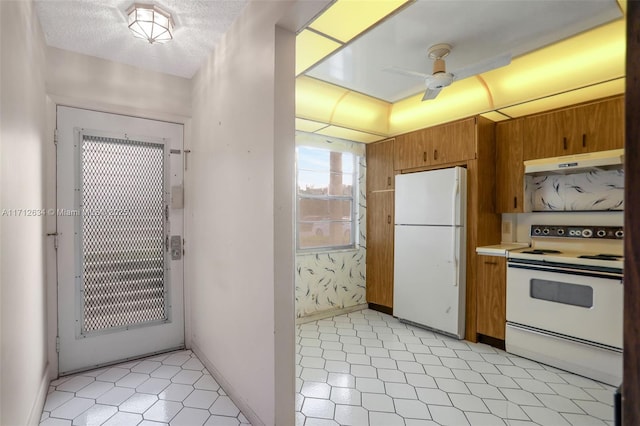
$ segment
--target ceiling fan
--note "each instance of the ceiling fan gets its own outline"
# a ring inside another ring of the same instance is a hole
[[[452,73],[446,71],[446,66],[444,58],[448,56],[451,52],[451,46],[447,44],[437,44],[432,46],[428,50],[428,57],[433,60],[433,69],[432,74],[427,74],[410,70],[406,70],[395,67],[389,68],[389,70],[406,75],[424,78],[425,82],[426,88],[422,101],[435,99],[442,89],[450,85],[454,81],[459,80],[510,64],[511,58],[511,54],[504,54],[466,67],[458,70]]]

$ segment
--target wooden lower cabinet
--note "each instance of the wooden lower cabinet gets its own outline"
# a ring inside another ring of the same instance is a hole
[[[366,296],[367,302],[389,308],[393,308],[394,242],[394,191],[368,192],[367,199],[367,239],[366,262],[366,275],[367,279],[366,290]]]
[[[481,255],[477,255],[477,333],[487,336],[502,340],[505,340],[506,308],[506,257]]]

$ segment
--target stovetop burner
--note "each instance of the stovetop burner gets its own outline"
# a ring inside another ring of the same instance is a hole
[[[531,254],[537,254],[541,255],[548,254],[559,254],[562,252],[561,251],[549,249],[532,249],[534,250],[529,250],[521,251],[522,253]]]
[[[622,260],[623,256],[611,254],[597,254],[595,255],[581,255],[577,257],[580,258],[587,259],[606,260],[613,261],[617,261]]]

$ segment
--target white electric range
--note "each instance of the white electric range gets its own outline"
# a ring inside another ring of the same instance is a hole
[[[507,351],[616,386],[620,384],[622,377],[623,291],[623,227],[531,225],[531,247],[508,251],[507,286],[507,325],[505,342]]]

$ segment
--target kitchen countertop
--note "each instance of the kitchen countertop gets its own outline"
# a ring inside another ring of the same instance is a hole
[[[495,245],[476,247],[476,253],[482,255],[487,255],[505,257],[507,252],[507,251],[520,248],[528,247],[530,245],[526,243],[500,243],[502,244]]]

